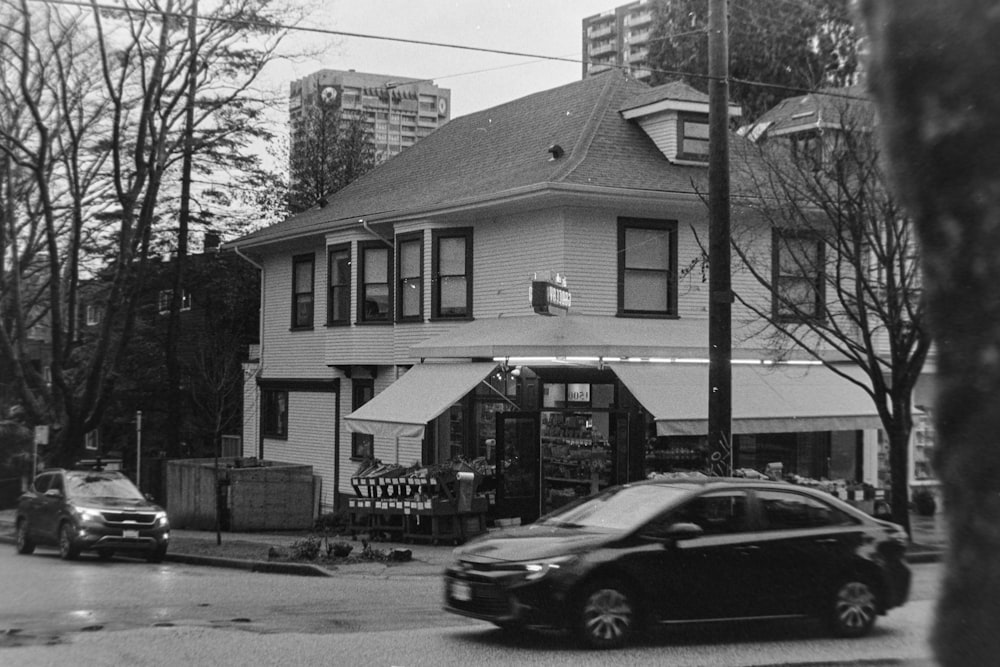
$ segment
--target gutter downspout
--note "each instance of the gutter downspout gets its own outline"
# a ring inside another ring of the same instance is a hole
[[[390,248],[394,249],[394,243],[389,239],[376,232],[365,219],[361,218],[359,221],[361,225],[368,233],[377,238],[381,240]]]
[[[263,364],[264,352],[264,316],[265,298],[264,273],[263,266],[242,252],[238,245],[232,245],[233,249],[236,255],[252,265],[260,272],[260,279],[261,281],[259,299],[258,346],[258,378]],[[258,413],[257,426],[258,436],[257,451],[257,455],[260,460],[263,460],[263,438],[262,433],[260,408],[261,404],[260,399],[259,388],[254,388],[257,393],[257,409]]]

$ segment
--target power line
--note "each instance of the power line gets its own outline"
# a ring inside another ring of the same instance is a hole
[[[251,20],[217,16],[198,15],[195,20],[205,22],[223,23],[247,28],[304,32],[334,36],[447,48],[491,54],[531,58],[535,61],[547,60],[582,65],[590,61],[566,56],[554,56],[441,42],[346,31],[257,20]],[[145,16],[149,15],[186,20],[193,20],[189,14],[159,10],[155,11],[141,8],[86,2],[82,0],[27,0],[38,4],[59,5]],[[734,78],[729,77],[728,81],[743,85],[766,87],[793,93],[826,95],[867,102],[867,98],[832,92],[828,89],[820,90]],[[708,74],[646,67],[648,71],[663,75],[712,81],[713,77]],[[695,30],[657,38],[661,40],[704,32],[704,30]],[[628,66],[608,63],[609,68],[629,70]],[[417,82],[428,81],[433,79],[421,79]],[[437,79],[452,78],[444,76]]]

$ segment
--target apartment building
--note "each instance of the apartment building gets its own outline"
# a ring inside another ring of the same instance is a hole
[[[323,69],[290,83],[289,107],[291,144],[292,155],[305,138],[300,130],[306,108],[321,102],[341,111],[345,123],[349,118],[361,116],[371,133],[379,163],[399,153],[448,122],[451,110],[451,91],[426,80],[390,75]]]
[[[583,19],[582,24],[582,58],[583,66],[582,77],[587,77],[617,67],[629,72],[634,78],[645,81],[649,79],[651,72],[648,67],[648,45],[655,4],[664,0],[634,0],[634,1]]]

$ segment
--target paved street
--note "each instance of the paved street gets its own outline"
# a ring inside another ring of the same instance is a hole
[[[61,665],[77,663],[85,654],[90,665],[258,664],[366,664],[373,665],[534,664],[559,665],[651,664],[661,662],[666,651],[675,665],[760,665],[883,658],[923,659],[930,654],[925,641],[942,572],[939,564],[914,565],[913,602],[882,619],[872,637],[854,641],[833,640],[817,623],[803,621],[690,626],[659,632],[645,643],[622,652],[593,654],[584,652],[562,636],[521,634],[510,638],[486,624],[466,620],[441,611],[439,576],[339,574],[323,578],[265,574],[175,563],[156,565],[126,560],[107,562],[87,557],[75,562],[60,561],[54,552],[39,552],[29,557],[17,556],[8,544],[0,550],[0,600],[0,665]]]

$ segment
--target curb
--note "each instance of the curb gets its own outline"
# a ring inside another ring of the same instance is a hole
[[[172,553],[167,552],[164,561],[206,566],[245,570],[252,572],[328,577],[334,576],[333,571],[319,566],[307,563],[278,562],[245,560]],[[909,553],[905,557],[906,563],[915,564],[939,563],[944,561],[944,550],[928,549]],[[0,544],[15,544],[14,535],[0,534]],[[388,576],[427,576],[428,573],[416,572],[400,572]],[[435,574],[440,574],[443,568],[436,568]],[[348,573],[341,570],[341,574]]]
[[[311,564],[299,563],[259,561],[221,558],[182,554],[172,554],[168,552],[163,561],[244,570],[254,572],[280,574],[289,574],[303,576],[332,576],[329,570]],[[15,544],[15,538],[10,535],[0,534],[0,544]],[[121,554],[125,557],[129,555]]]
[[[253,572],[277,574],[287,574],[303,576],[314,576],[327,577],[332,576],[329,570],[311,564],[231,559],[183,554],[172,554],[168,552],[163,560],[167,561],[197,565],[246,570]]]

